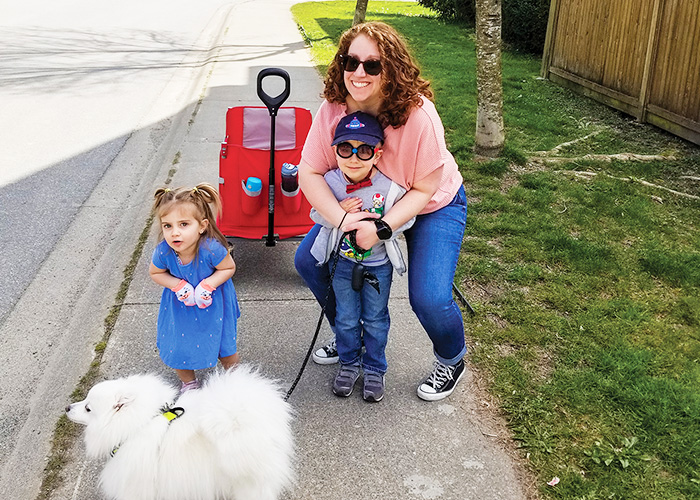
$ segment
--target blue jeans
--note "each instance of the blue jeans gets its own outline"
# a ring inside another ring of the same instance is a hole
[[[464,190],[462,186],[450,204],[432,213],[417,216],[415,224],[404,233],[408,247],[408,259],[409,297],[411,306],[432,342],[436,358],[445,364],[454,365],[466,354],[464,327],[461,311],[452,297],[452,287],[467,217],[467,202]],[[295,255],[295,267],[323,308],[326,299],[330,276],[328,266],[316,266],[316,261],[310,253],[310,249],[321,227],[316,224],[302,241]],[[332,330],[336,332],[336,298],[332,292],[328,297],[325,312]]]
[[[335,333],[339,358],[342,364],[361,364],[364,370],[385,373],[387,369],[385,352],[390,324],[388,305],[393,269],[392,264],[388,262],[379,266],[366,266],[366,269],[376,276],[379,282],[379,293],[369,284],[365,282],[359,292],[354,291],[351,286],[352,272],[356,263],[345,258],[339,257],[333,281],[333,289],[336,299]],[[363,338],[366,351],[362,355],[362,346]],[[330,270],[333,265],[333,258],[328,265]]]

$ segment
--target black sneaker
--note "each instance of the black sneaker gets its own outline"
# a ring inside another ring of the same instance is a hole
[[[432,372],[420,385],[417,390],[417,395],[422,399],[428,401],[436,401],[441,400],[451,395],[460,379],[464,373],[464,361],[460,360],[456,365],[446,365],[436,360]]]
[[[324,365],[337,363],[339,360],[335,337],[328,341],[325,345],[318,349],[312,354],[312,358],[315,363]]]

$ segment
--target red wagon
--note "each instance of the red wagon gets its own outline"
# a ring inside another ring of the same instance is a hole
[[[257,93],[265,106],[240,106],[229,108],[226,115],[226,136],[221,146],[219,169],[219,190],[224,210],[217,223],[224,235],[231,238],[264,239],[267,246],[274,246],[277,240],[305,235],[314,224],[309,217],[311,206],[298,187],[296,169],[312,120],[311,113],[308,109],[296,107],[280,107],[290,95],[290,77],[286,71],[278,68],[266,68],[259,73],[257,79]],[[269,76],[281,77],[284,81],[284,90],[276,97],[269,96],[263,89],[262,80]]]

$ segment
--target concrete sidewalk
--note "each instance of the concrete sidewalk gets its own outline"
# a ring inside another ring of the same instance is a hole
[[[450,399],[429,404],[416,397],[416,384],[431,368],[433,359],[430,343],[409,306],[405,278],[396,277],[390,302],[392,325],[387,353],[389,365],[386,396],[380,404],[365,404],[357,390],[350,399],[339,399],[330,392],[336,366],[320,366],[310,362],[290,401],[296,412],[294,425],[298,454],[298,485],[285,499],[525,499],[515,465],[503,447],[492,420],[483,418],[481,402],[474,396],[472,375],[468,372]],[[308,107],[314,114],[320,103],[321,82],[290,13],[291,0],[259,0],[233,4],[218,43],[203,71],[208,74],[201,103],[180,149],[181,156],[171,185],[192,185],[204,181],[217,185],[219,148],[225,132],[226,108],[238,105],[261,105],[254,90],[257,73],[264,67],[282,67],[292,75],[291,95],[285,105]],[[240,240],[234,245],[237,270],[234,280],[242,307],[238,348],[244,362],[257,364],[265,375],[281,380],[286,388],[292,383],[302,362],[321,310],[294,270],[292,258],[298,244],[286,241],[268,249],[262,241]],[[103,367],[105,379],[148,371],[164,374],[176,383],[176,377],[159,359],[155,345],[155,328],[161,289],[149,279],[147,269],[157,236],[154,228],[149,238],[115,329],[106,348]],[[85,460],[81,442],[72,450],[73,462],[67,467],[65,484],[51,496],[55,499],[83,500],[101,498],[97,490],[97,478],[102,465]],[[164,182],[172,165],[166,164],[153,190]],[[325,322],[320,337],[321,342],[331,334]]]

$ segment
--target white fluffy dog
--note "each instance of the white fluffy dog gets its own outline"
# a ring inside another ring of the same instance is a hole
[[[66,408],[67,416],[73,421],[87,426],[84,435],[87,453],[94,458],[109,457],[100,477],[101,488],[108,497],[119,500],[274,500],[293,483],[293,442],[290,426],[292,416],[290,407],[283,399],[280,387],[247,366],[239,366],[226,372],[213,373],[201,389],[187,391],[175,401],[179,391],[157,376],[146,374],[98,383],[92,388],[84,401],[74,403]],[[173,412],[163,414],[167,405]]]

